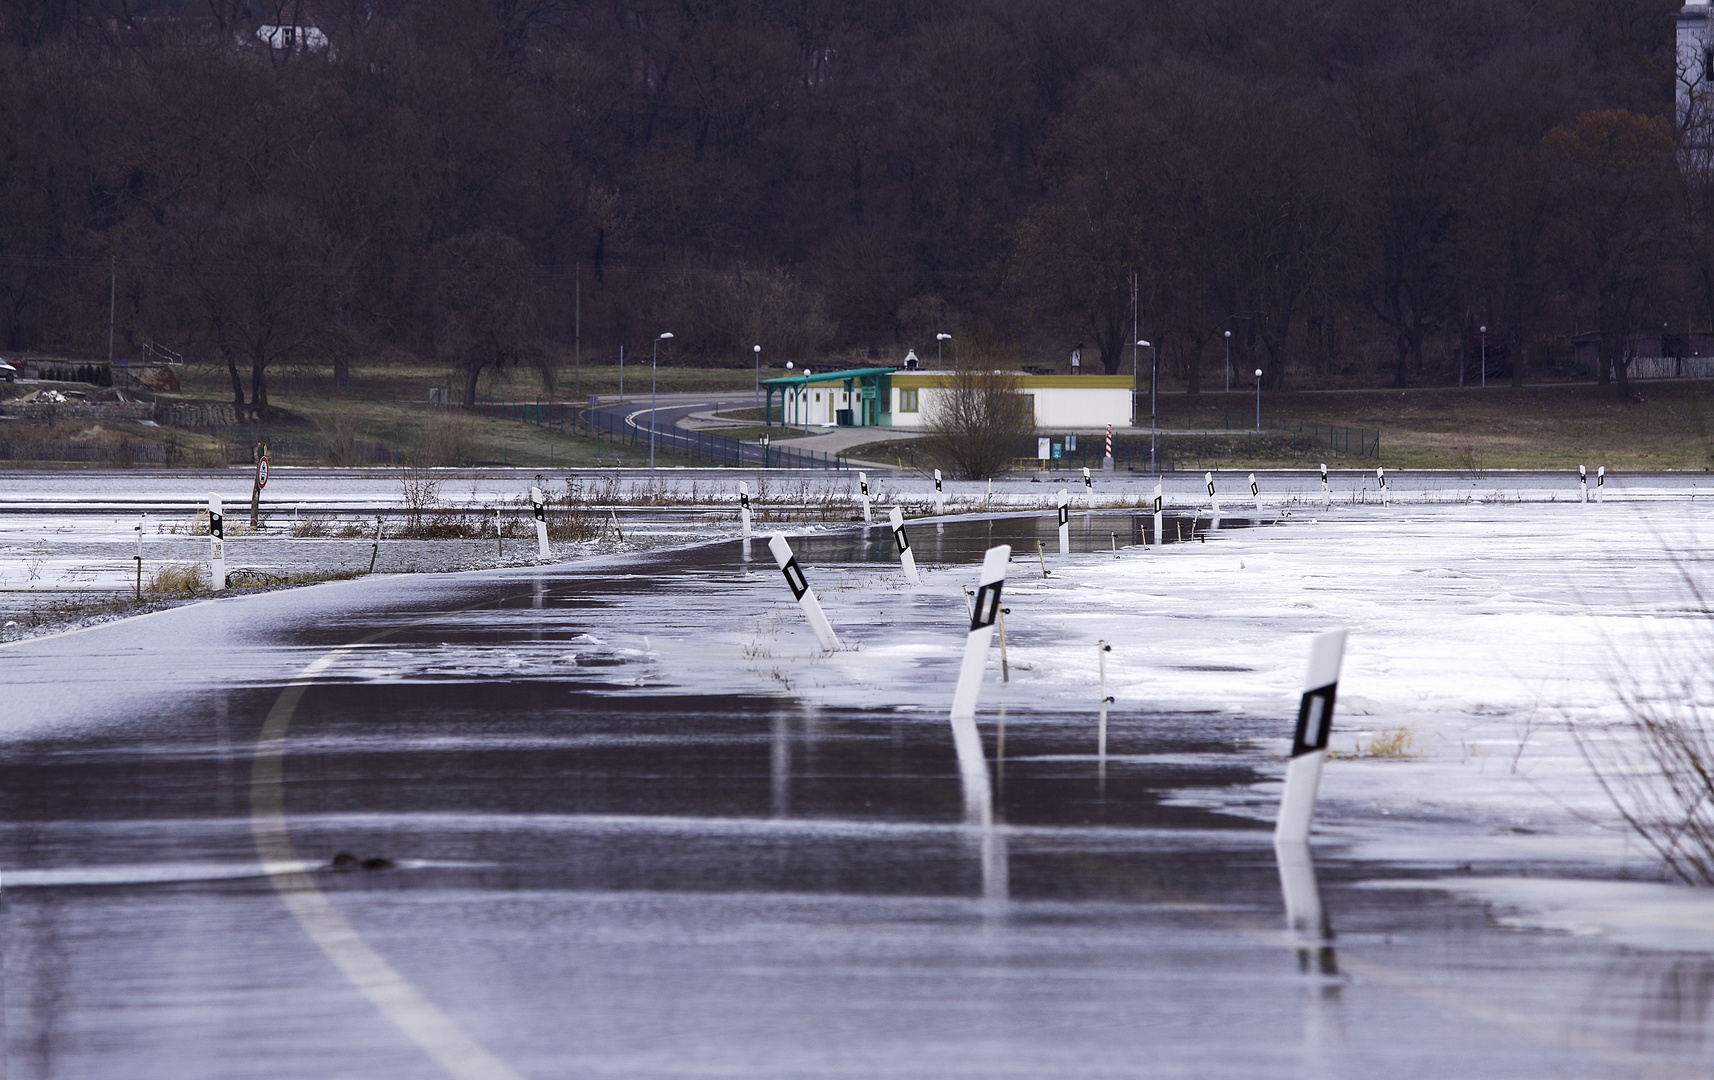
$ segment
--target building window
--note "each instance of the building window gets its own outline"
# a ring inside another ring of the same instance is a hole
[[[915,388],[899,390],[899,411],[914,413],[919,411],[919,391]]]

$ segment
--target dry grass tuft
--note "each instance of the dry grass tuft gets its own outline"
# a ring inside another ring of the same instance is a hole
[[[162,565],[151,574],[145,584],[146,591],[156,594],[177,594],[194,595],[208,590],[210,585],[209,570],[203,563],[170,563]]]

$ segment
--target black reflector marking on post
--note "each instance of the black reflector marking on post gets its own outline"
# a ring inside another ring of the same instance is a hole
[[[1333,683],[1320,688],[1303,692],[1291,754],[1293,758],[1326,748],[1329,739],[1337,684]]]
[[[545,509],[543,504],[533,504],[533,511],[535,520],[539,522],[545,522]]]
[[[1058,508],[1058,524],[1062,526],[1067,525],[1069,520],[1069,509],[1067,505],[1061,504]]]
[[[1153,511],[1158,514],[1162,512],[1162,497],[1157,495],[1154,499]]]
[[[795,599],[801,601],[808,589],[807,583],[794,556],[783,566],[782,571]]]
[[[214,537],[223,538],[223,514],[211,513],[210,518],[210,535]]]
[[[994,625],[998,616],[1000,599],[1003,585],[1003,580],[985,584],[980,587],[975,599],[970,627],[971,631]]]
[[[744,493],[740,493],[740,506],[745,509],[750,509],[750,503],[748,494]]]
[[[901,555],[910,548],[904,527],[902,526],[893,530],[898,551]]]

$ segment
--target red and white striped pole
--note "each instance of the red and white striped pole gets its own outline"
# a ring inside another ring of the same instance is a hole
[[[1113,448],[1113,427],[1109,423],[1106,428],[1103,469],[1110,472],[1114,469]]]

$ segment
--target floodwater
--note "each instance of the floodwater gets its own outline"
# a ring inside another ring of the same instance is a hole
[[[784,593],[760,548],[747,578],[736,542],[619,561],[504,574],[378,579],[210,603],[0,650],[8,745],[0,760],[0,875],[4,888],[4,1046],[7,1077],[407,1077],[1708,1076],[1714,958],[1632,951],[1593,938],[1504,928],[1485,907],[1430,888],[1364,889],[1366,880],[1445,876],[1457,866],[1393,866],[1324,854],[1316,868],[1331,940],[1291,935],[1269,830],[1176,796],[1244,787],[1269,765],[1224,713],[1114,712],[1106,761],[1064,716],[981,710],[978,717],[994,785],[993,825],[970,824],[941,699],[881,702],[868,709],[810,709],[788,693],[709,693],[694,643],[745,601],[733,582]],[[991,541],[1054,550],[1054,521],[1034,516],[911,527],[924,564],[972,562]],[[895,560],[889,532],[795,539],[805,565]],[[1079,551],[1124,542],[1132,515],[1072,516]],[[355,642],[307,685],[286,689],[301,669]],[[293,875],[280,853],[294,850],[309,872]]]

